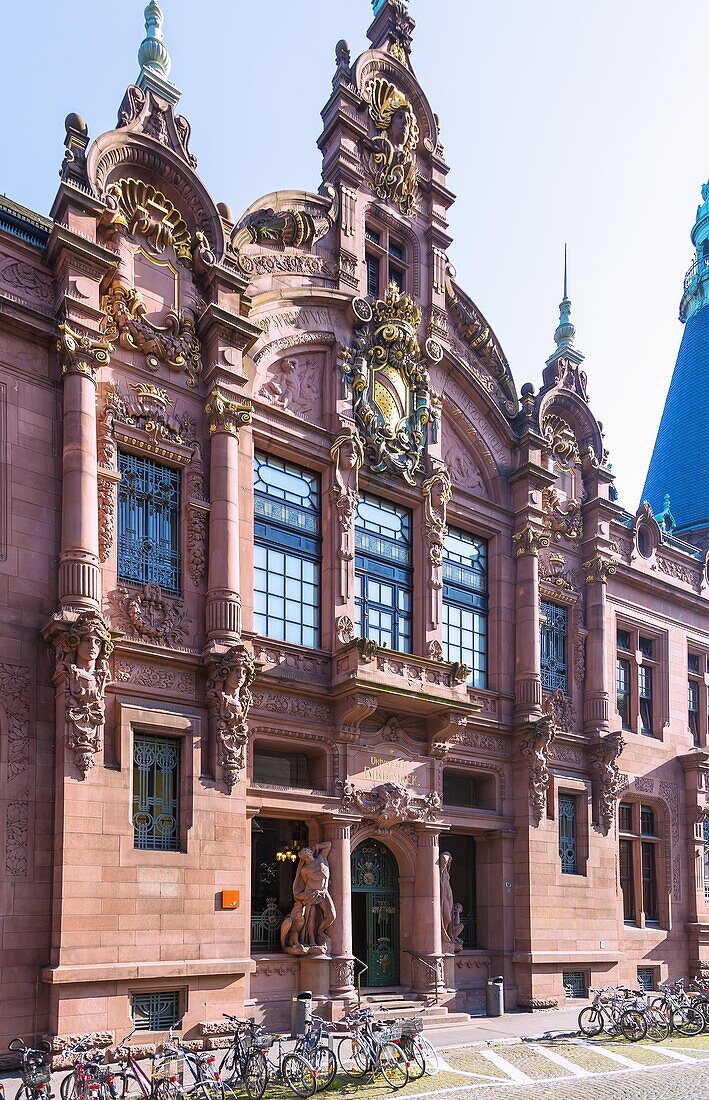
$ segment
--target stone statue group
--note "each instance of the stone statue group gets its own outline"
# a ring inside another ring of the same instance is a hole
[[[330,953],[331,943],[329,933],[337,918],[336,908],[329,891],[330,871],[328,859],[331,849],[331,842],[323,842],[299,851],[298,864],[293,884],[294,903],[290,913],[282,922],[280,935],[283,952],[295,955],[325,956]],[[444,851],[440,857],[440,901],[443,951],[448,953],[462,951],[462,904],[454,902],[450,878],[452,855]]]

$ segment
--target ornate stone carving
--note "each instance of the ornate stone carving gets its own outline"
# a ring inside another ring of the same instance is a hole
[[[429,550],[429,558],[432,566],[436,569],[442,568],[443,560],[443,545],[447,531],[447,506],[452,494],[451,480],[447,470],[443,469],[436,472],[423,483],[422,488],[424,508],[425,535]]]
[[[423,461],[429,429],[435,439],[438,425],[437,412],[432,399],[429,375],[424,363],[416,334],[421,318],[421,311],[407,295],[401,294],[395,283],[390,283],[384,299],[377,300],[371,305],[363,298],[354,299],[352,305],[357,321],[354,331],[354,347],[343,354],[345,380],[351,387],[355,424],[364,442],[365,459],[373,471],[396,473],[410,483],[415,484],[415,475],[423,470]]]
[[[566,538],[572,541],[579,541],[583,536],[583,523],[580,500],[573,499],[562,503],[555,489],[547,487],[542,491],[542,506],[547,527],[556,541]]]
[[[181,694],[195,695],[195,676],[191,673],[174,672],[170,669],[144,664],[138,664],[128,661],[117,661],[115,668],[115,680],[119,683],[131,683],[143,687],[148,687]]]
[[[538,531],[530,525],[528,525],[520,531],[513,534],[513,541],[516,558],[527,555],[538,556],[540,548],[548,547],[550,542],[550,538],[549,534],[543,531]]]
[[[17,260],[6,263],[0,272],[0,281],[47,305],[51,304],[53,300],[53,279],[28,263]]]
[[[77,373],[84,375],[96,384],[98,368],[110,364],[110,355],[114,349],[112,344],[106,340],[98,340],[74,330],[67,323],[59,324],[59,337],[56,346],[59,355],[62,374]]]
[[[357,813],[366,818],[375,820],[379,826],[386,828],[406,822],[423,822],[438,820],[441,808],[441,799],[436,791],[424,797],[413,796],[402,784],[389,782],[378,785],[367,791],[360,790],[347,780],[342,786],[342,811],[348,813]]]
[[[77,768],[85,778],[95,761],[95,755],[100,749],[104,726],[104,708],[105,688],[110,679],[109,658],[119,633],[111,630],[100,612],[87,611],[77,615],[62,613],[56,616],[45,630],[45,636],[54,643],[56,655],[54,680],[58,691],[64,694],[65,737],[66,747],[73,755]]]
[[[113,182],[105,189],[104,201],[108,209],[101,219],[101,226],[110,238],[121,231],[133,236],[138,234],[144,237],[154,252],[162,254],[168,246],[172,246],[178,259],[187,264],[192,262],[192,240],[187,224],[181,214],[167,197],[150,184],[130,177]]]
[[[121,586],[109,595],[109,600],[112,611],[121,627],[134,638],[166,646],[175,646],[183,643],[188,631],[188,615],[186,606],[183,600],[164,597],[159,585],[150,583],[138,590]]]
[[[552,552],[547,555],[540,555],[539,566],[539,580],[551,586],[556,590],[572,593],[580,592],[579,574],[577,569],[566,569],[566,560],[562,554],[557,552]]]
[[[578,685],[582,684],[585,678],[585,671],[586,659],[585,661],[587,631],[584,629],[577,629],[572,636],[573,667],[575,680]]]
[[[332,846],[330,842],[322,842],[310,848],[304,848],[299,852],[298,867],[293,884],[294,905],[289,916],[285,918],[281,927],[281,948],[289,954],[316,956],[328,955],[330,951],[330,941],[329,932],[336,920],[336,910],[329,891],[330,873],[328,858]]]
[[[427,645],[427,655],[430,661],[443,662],[443,650],[442,643],[439,641],[434,639],[429,641]]]
[[[197,588],[206,575],[207,569],[207,552],[209,507],[205,500],[204,474],[201,447],[194,442],[191,461],[187,469],[187,537],[188,569],[193,583]]]
[[[669,813],[672,837],[672,845],[674,846],[679,842],[680,836],[679,803],[679,795],[677,783],[662,780],[659,784],[659,794],[667,802]]]
[[[359,498],[358,485],[358,474],[364,460],[364,450],[359,436],[351,429],[338,436],[331,449],[331,457],[334,463],[333,482],[330,492],[335,507],[340,529],[340,538],[338,555],[340,560],[340,595],[342,599],[348,599],[350,594],[350,564],[354,558],[354,517]]]
[[[116,282],[111,285],[104,299],[104,308],[109,318],[108,335],[123,347],[144,354],[147,367],[155,372],[161,362],[174,371],[185,372],[187,385],[195,387],[202,370],[201,346],[195,330],[195,321],[190,311],[169,309],[164,317],[162,326],[155,324],[149,318],[143,297],[137,289]]]
[[[30,757],[29,705],[30,689],[29,669],[21,665],[2,663],[0,667],[0,706],[4,711],[7,721],[7,757],[6,777],[9,783],[29,769]]]
[[[117,424],[124,424],[143,431],[156,447],[166,443],[178,445],[194,445],[196,426],[192,417],[187,414],[178,417],[171,411],[173,404],[166,390],[149,382],[131,383],[130,387],[133,393],[123,393],[116,382],[110,382],[102,389],[104,396],[103,405],[99,414],[99,461],[102,465],[111,466],[115,457],[115,435],[122,436],[116,429]]]
[[[251,423],[253,409],[250,402],[241,399],[233,400],[230,395],[216,387],[210,394],[205,408],[210,434],[221,431],[238,437],[239,429],[243,426]]]
[[[337,220],[339,205],[337,191],[329,184],[324,184],[325,194],[320,201],[320,209],[316,204],[316,196],[312,196],[312,209],[302,208],[288,208],[281,210],[270,208],[261,208],[248,215],[245,220],[232,231],[230,249],[237,255],[249,244],[268,244],[280,249],[289,247],[308,249],[329,232]],[[243,257],[247,264],[251,257]]]
[[[462,444],[455,437],[444,449],[444,461],[457,488],[465,490],[482,497],[487,498],[488,494],[480,471],[471,457],[465,450]]]
[[[218,752],[218,761],[228,793],[231,794],[245,763],[245,749],[248,738],[248,715],[253,699],[250,689],[256,675],[256,665],[254,659],[242,643],[232,647],[225,653],[213,656],[209,661],[207,686],[205,697],[215,729]]]
[[[548,763],[550,748],[555,736],[554,721],[546,715],[531,732],[529,737],[520,744],[521,755],[529,760],[529,790],[530,806],[535,826],[539,825],[546,812],[549,777]]]
[[[283,715],[285,714],[295,718],[310,719],[326,723],[330,721],[331,715],[330,705],[299,696],[288,695],[277,692],[259,690],[252,693],[253,697],[252,705],[256,709],[266,711],[271,714]]]
[[[346,989],[350,988],[354,985],[355,977],[355,968],[353,959],[340,959],[331,961],[330,968],[330,984],[332,989]]]
[[[564,694],[560,688],[553,692],[544,694],[542,706],[543,712],[551,718],[557,731],[571,732],[574,722],[574,710],[572,700]]]
[[[463,929],[461,918],[463,907],[460,903],[454,902],[450,878],[450,870],[452,862],[452,855],[448,852],[442,852],[439,859],[440,883],[440,900],[443,948],[457,952],[461,951],[463,947],[462,935]]]
[[[5,871],[7,876],[13,878],[26,878],[28,870],[29,814],[29,795],[25,789],[17,798],[8,800],[5,818]]]
[[[636,776],[633,784],[636,790],[646,793],[652,794],[654,787],[654,780],[649,777],[644,777]]]
[[[596,582],[606,583],[609,576],[617,574],[617,566],[614,561],[598,554],[583,563],[586,584]]]
[[[332,83],[333,90],[343,86],[352,89],[354,88],[351,73],[351,59],[350,48],[348,44],[345,40],[339,40],[335,49],[336,70]]]
[[[338,641],[343,644],[347,644],[355,640],[355,628],[352,619],[346,615],[341,615],[336,622],[336,633]]]
[[[677,901],[681,901],[682,892],[681,885],[682,881],[681,868],[681,858],[678,853],[672,860],[672,888],[673,900]]]
[[[115,522],[115,489],[116,483],[114,479],[99,473],[98,478],[99,543],[99,559],[101,563],[105,563],[109,556],[113,545]]]
[[[416,151],[419,139],[419,127],[411,104],[405,95],[390,81],[381,75],[369,81],[366,88],[366,97],[369,102],[369,114],[378,132],[373,139],[374,152],[371,159],[371,171],[375,193],[381,198],[391,200],[405,216],[412,216],[416,206],[418,175],[416,164]]]
[[[542,431],[552,455],[562,466],[568,468],[576,465],[580,465],[581,459],[577,441],[574,432],[566,421],[559,415],[551,413],[544,418]]]
[[[322,408],[322,355],[311,358],[283,358],[278,360],[268,368],[269,372],[267,379],[258,387],[258,395],[277,407],[290,410],[318,423]]]
[[[627,784],[627,777],[621,774],[617,762],[626,744],[620,732],[614,732],[602,738],[592,757],[591,764],[592,770],[599,777],[599,822],[604,834],[608,833],[615,815],[615,804],[618,796]]]

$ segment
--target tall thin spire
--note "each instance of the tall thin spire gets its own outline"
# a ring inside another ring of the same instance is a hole
[[[144,12],[146,36],[139,47],[138,54],[138,59],[141,71],[148,69],[156,73],[162,78],[167,79],[171,68],[171,59],[163,38],[162,27],[164,16],[156,0],[149,0]]]
[[[567,265],[567,246],[565,242],[564,250],[563,298],[559,306],[560,322],[554,334],[555,343],[560,351],[566,351],[572,346],[576,331],[570,320],[571,302],[568,296]]]

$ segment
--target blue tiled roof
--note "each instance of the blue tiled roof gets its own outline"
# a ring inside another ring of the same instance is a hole
[[[699,528],[709,524],[709,479],[706,474],[709,464],[709,309],[707,305],[689,318],[686,323],[646,479],[642,500],[648,500],[655,514],[662,510],[665,493],[670,495],[672,513],[676,522],[675,534],[680,534],[689,528]]]

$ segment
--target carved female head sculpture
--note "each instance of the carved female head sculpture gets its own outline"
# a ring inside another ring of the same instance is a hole
[[[79,615],[63,637],[61,657],[67,663],[87,673],[94,673],[105,666],[113,648],[113,637],[103,617],[97,613],[88,611]]]

